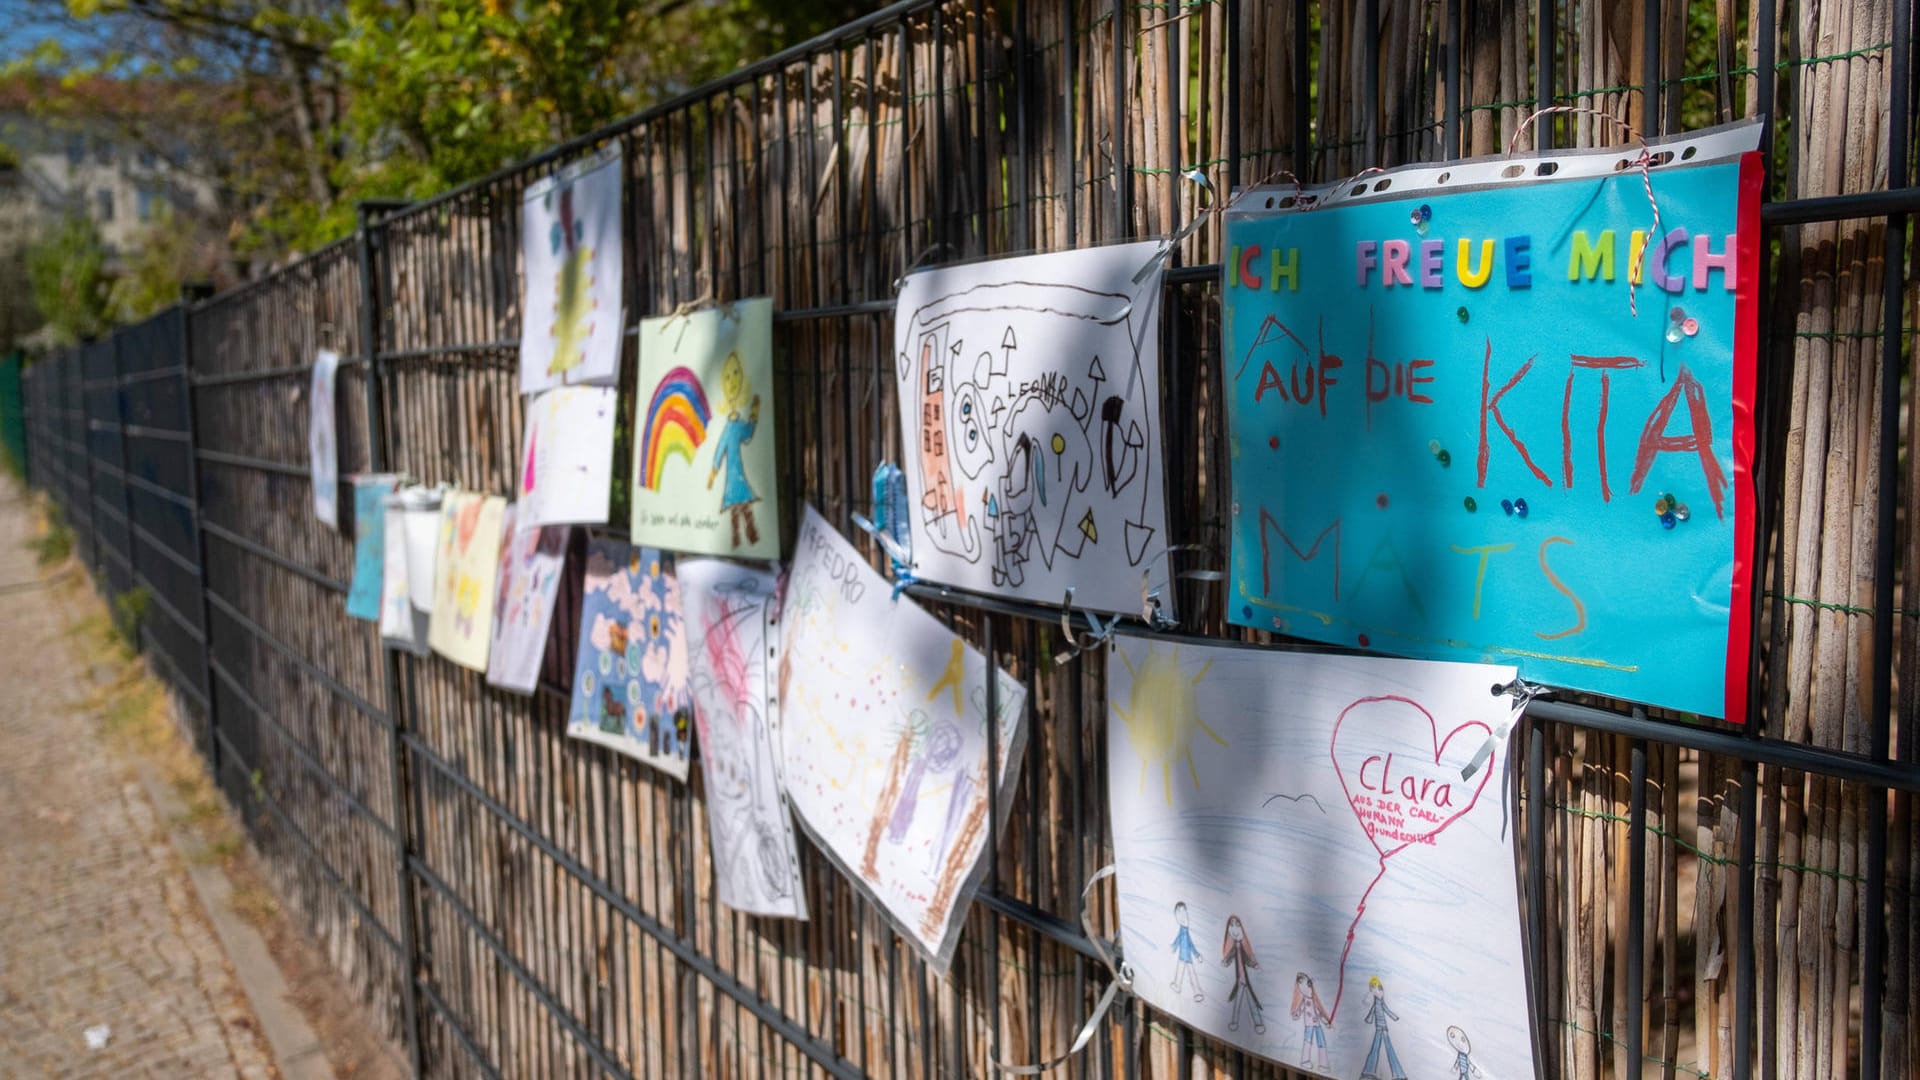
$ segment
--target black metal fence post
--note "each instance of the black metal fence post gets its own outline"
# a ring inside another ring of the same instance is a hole
[[[202,631],[200,676],[205,702],[207,733],[206,751],[210,772],[217,788],[222,775],[223,759],[217,688],[214,672],[214,641],[212,611],[209,601],[209,571],[203,527],[203,493],[200,481],[199,462],[200,440],[195,408],[193,323],[195,317],[194,304],[212,296],[214,291],[210,283],[191,283],[181,287],[179,339],[184,425],[186,433],[186,470],[194,561],[199,570],[196,582]]]
[[[400,912],[399,933],[405,967],[402,988],[409,1065],[415,1077],[423,1075],[420,1020],[416,989],[424,968],[417,930],[416,906],[412,890],[411,859],[416,846],[409,771],[405,766],[403,725],[410,718],[401,701],[398,661],[392,649],[380,648],[387,720],[387,743],[395,864]],[[387,464],[383,380],[379,357],[379,300],[384,291],[377,287],[380,212],[402,204],[363,202],[358,205],[357,255],[360,290],[360,347],[364,355],[368,465],[371,472],[382,472]]]
[[[127,333],[116,333],[109,341],[114,434],[120,494],[120,508],[123,515],[122,535],[125,542],[126,574],[122,595],[132,596],[138,587],[136,548],[138,538],[134,528],[134,515],[130,490],[132,473],[127,444],[126,366],[121,355],[131,342]],[[143,636],[145,619],[143,607],[122,608],[119,595],[114,598],[115,614],[127,624],[125,628],[135,648],[143,652],[147,647]]]

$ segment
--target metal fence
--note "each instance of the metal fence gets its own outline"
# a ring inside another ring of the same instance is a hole
[[[145,610],[140,637],[281,888],[422,1072],[444,1075],[976,1075],[1060,1052],[1107,979],[1076,922],[1081,886],[1107,859],[1104,658],[1051,661],[1058,610],[914,587],[912,594],[1027,682],[1032,732],[1016,795],[950,976],[934,978],[827,861],[806,852],[808,924],[740,917],[715,901],[699,773],[685,784],[564,734],[577,613],[578,544],[536,697],[505,695],[443,660],[384,652],[374,629],[341,613],[352,543],[311,518],[304,395],[315,349],[340,351],[341,464],[509,493],[518,456],[519,197],[527,184],[610,141],[625,149],[626,318],[758,294],[775,298],[784,506],[808,500],[851,535],[876,463],[899,455],[889,356],[893,283],[915,264],[1166,234],[1208,205],[1182,174],[1200,168],[1222,189],[1285,174],[1332,180],[1367,167],[1499,150],[1536,106],[1574,102],[1619,115],[1651,132],[1774,108],[1762,373],[1756,689],[1745,725],[1690,721],[1587,697],[1532,703],[1517,737],[1514,809],[1534,1026],[1545,1073],[1558,1076],[1914,1076],[1920,1065],[1913,895],[1919,645],[1911,594],[1920,548],[1899,522],[1919,495],[1908,384],[1914,79],[1910,6],[1449,1],[1445,4],[911,0],[484,179],[411,206],[366,206],[356,235],[259,281],[28,368],[29,477],[61,509],[101,587]],[[1166,280],[1165,384],[1174,541],[1224,550],[1217,221],[1182,242]],[[1065,1076],[1279,1074],[1125,999]],[[1225,626],[1216,585],[1185,583],[1183,635],[1279,641]],[[1534,126],[1540,147],[1608,141],[1612,131],[1573,115]]]

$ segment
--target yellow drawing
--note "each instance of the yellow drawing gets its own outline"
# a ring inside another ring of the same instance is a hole
[[[576,217],[572,186],[559,188],[558,220],[552,224],[550,242],[554,256],[561,261],[555,279],[551,335],[554,340],[554,349],[548,368],[548,375],[561,375],[584,363],[587,343],[592,334],[597,299],[594,295],[593,248],[585,243],[585,222]]]
[[[1199,717],[1195,687],[1213,665],[1211,660],[1189,679],[1183,674],[1177,646],[1166,653],[1152,648],[1137,671],[1123,650],[1119,655],[1133,678],[1126,707],[1112,701],[1111,708],[1126,723],[1130,744],[1142,760],[1140,785],[1143,792],[1149,764],[1160,764],[1167,803],[1171,806],[1171,770],[1176,760],[1184,756],[1197,791],[1201,785],[1190,747],[1196,726],[1223,747],[1229,745]]]
[[[461,635],[471,635],[476,632],[475,617],[479,606],[481,594],[481,586],[478,580],[469,574],[460,573],[455,595],[456,615],[456,627]]]
[[[963,708],[962,689],[964,665],[964,642],[956,636],[952,641],[950,656],[939,679],[934,683],[927,699],[931,701],[938,697],[943,688],[951,687],[955,717],[962,717],[966,715]]]

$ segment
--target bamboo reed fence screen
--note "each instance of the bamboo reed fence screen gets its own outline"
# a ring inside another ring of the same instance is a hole
[[[875,463],[899,456],[887,358],[894,282],[916,264],[1170,234],[1210,205],[1192,169],[1223,191],[1266,179],[1337,180],[1370,167],[1502,152],[1528,115],[1548,103],[1595,108],[1651,135],[1764,115],[1770,152],[1759,430],[1760,541],[1752,713],[1744,726],[1687,722],[1605,699],[1536,701],[1517,735],[1517,844],[1536,1032],[1545,1074],[1568,1077],[1913,1077],[1920,1066],[1916,830],[1920,545],[1901,521],[1920,501],[1912,380],[1914,75],[1911,0],[1346,0],[910,0],[497,174],[411,206],[367,205],[357,234],[270,275],[26,371],[29,475],[67,514],[103,590],[151,595],[141,638],[284,893],[422,1073],[459,1076],[962,1076],[1062,1050],[1107,979],[1075,922],[1082,883],[1105,861],[1104,661],[1097,652],[1055,665],[1057,610],[914,593],[1027,682],[1032,733],[1014,803],[949,979],[931,977],[844,879],[807,853],[808,924],[739,917],[715,902],[698,773],[685,785],[563,734],[579,585],[565,588],[538,696],[507,696],[442,660],[383,653],[373,628],[341,614],[351,542],[310,520],[303,393],[315,349],[340,351],[342,470],[385,468],[481,491],[510,492],[523,420],[516,382],[520,192],[540,176],[608,141],[625,148],[627,319],[756,294],[775,298],[784,501],[809,501],[851,535]],[[1165,394],[1175,541],[1225,551],[1216,218],[1181,242],[1167,278]],[[1279,1075],[1125,998],[1065,1076]],[[1526,142],[1544,148],[1619,142],[1613,123],[1566,113],[1534,123]],[[1260,639],[1225,626],[1216,584],[1186,583],[1184,633]],[[1096,892],[1095,916],[1111,926],[1111,893]]]

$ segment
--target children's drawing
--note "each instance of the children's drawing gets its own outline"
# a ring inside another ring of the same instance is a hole
[[[685,631],[678,581],[660,552],[603,538],[589,541],[568,733],[638,759],[683,781],[687,774],[693,712]]]
[[[405,578],[410,602],[415,610],[430,615],[434,607],[438,586],[437,572],[442,544],[442,514],[446,502],[451,496],[450,490],[443,486],[434,489],[416,488],[402,493],[404,538],[408,572]]]
[[[1447,1041],[1455,1052],[1455,1058],[1450,1070],[1458,1080],[1469,1080],[1483,1075],[1479,1067],[1471,1059],[1472,1047],[1466,1032],[1458,1026],[1450,1026],[1447,1030]]]
[[[517,504],[507,506],[503,519],[503,534],[487,673],[488,684],[527,694],[534,693],[545,653],[552,614],[564,568],[569,529],[565,526],[537,526],[520,523]]]
[[[1222,949],[1222,964],[1231,966],[1234,981],[1228,996],[1228,1002],[1232,1009],[1229,1030],[1238,1031],[1244,1012],[1256,1034],[1262,1034],[1266,1031],[1261,1004],[1252,986],[1249,971],[1259,967],[1251,942],[1247,939],[1244,924],[1239,915],[1229,915],[1225,928]]]
[[[1187,908],[1185,902],[1177,902],[1173,909],[1178,928],[1171,946],[1174,957],[1174,976],[1171,985],[1176,994],[1182,991],[1184,985],[1193,995],[1195,1001],[1205,1001],[1205,993],[1195,969],[1195,964],[1204,964],[1203,955],[1192,939]]]
[[[684,552],[775,559],[781,554],[775,450],[777,446],[771,356],[771,299],[753,299],[689,314],[644,320],[640,326],[631,532],[636,541]]]
[[[1243,647],[1179,645],[1120,634],[1108,665],[1110,802],[1124,955],[1135,970],[1133,991],[1155,1007],[1209,1034],[1262,1056],[1325,1076],[1405,1078],[1404,1064],[1435,1073],[1456,1058],[1448,1027],[1472,1029],[1472,1064],[1492,1078],[1534,1076],[1513,858],[1503,815],[1504,746],[1469,779],[1461,770],[1510,719],[1514,701],[1489,689],[1513,679],[1512,667],[1275,652]],[[1195,942],[1219,942],[1218,963],[1195,963]]]
[[[733,909],[754,914],[805,919],[807,914],[797,848],[769,720],[773,702],[770,656],[779,581],[774,573],[716,559],[682,559],[676,565],[686,625],[690,682],[700,743],[709,830],[719,899]]]
[[[1362,1080],[1385,1080],[1379,1070],[1383,1066],[1388,1069],[1391,1080],[1408,1080],[1390,1039],[1389,1021],[1397,1022],[1400,1018],[1386,1003],[1383,982],[1377,977],[1371,977],[1368,983],[1369,1005],[1363,1023],[1373,1025],[1373,1039],[1361,1074]]]
[[[367,621],[380,620],[385,542],[385,520],[384,499],[396,489],[399,478],[393,474],[360,474],[350,478],[354,497],[353,520],[355,539],[353,572],[345,607],[347,616]]]
[[[313,501],[316,517],[329,526],[338,528],[338,489],[339,485],[336,416],[334,391],[339,358],[336,353],[325,349],[317,351],[313,365],[309,398],[310,410],[309,445]]]
[[[522,522],[529,525],[602,524],[607,521],[610,501],[617,390],[612,387],[568,387],[549,390],[528,400],[524,443],[516,497]]]
[[[520,389],[526,394],[564,384],[614,381],[618,375],[622,321],[623,257],[621,247],[622,153],[617,143],[529,186],[523,198],[521,217],[524,277],[522,333],[520,351]]]
[[[895,353],[908,490],[915,506],[911,518],[916,577],[963,588],[1056,603],[1072,588],[1075,606],[1132,614],[1142,611],[1143,580],[1168,605],[1167,533],[1159,413],[1160,274],[1133,282],[1158,245],[1140,243],[926,270],[907,277],[896,306]]]
[[[459,492],[449,495],[442,507],[440,548],[437,561],[435,594],[427,639],[433,650],[462,666],[479,671],[486,671],[494,595],[506,502],[502,497]]]
[[[398,491],[382,500],[384,555],[381,594],[380,631],[385,644],[420,656],[428,653],[428,633],[434,585],[442,494],[439,490],[413,486]]]
[[[468,492],[452,492],[440,508],[440,554],[434,561],[434,612],[426,624],[426,644],[460,666],[486,672],[486,650],[493,619],[493,575],[499,571],[499,524],[507,508],[507,499]]]
[[[1299,1065],[1313,1067],[1324,1073],[1328,1068],[1325,1026],[1331,1019],[1312,979],[1305,971],[1296,974],[1289,1015],[1302,1025]]]
[[[1643,176],[1606,155],[1446,166],[1452,178],[1438,188],[1439,170],[1415,165],[1373,185],[1391,196],[1350,199],[1351,187],[1316,192],[1312,211],[1273,209],[1275,197],[1250,196],[1226,216],[1229,266],[1222,282],[1225,409],[1231,490],[1232,567],[1228,616],[1235,624],[1424,658],[1513,661],[1526,679],[1738,721],[1746,717],[1754,518],[1751,479],[1763,172],[1755,126],[1714,136],[1688,133],[1683,156],[1651,177],[1657,217]],[[1273,192],[1295,205],[1292,186]]]
[[[995,716],[988,724],[988,659],[910,601],[892,599],[890,587],[843,537],[809,507],[802,524],[781,615],[784,626],[777,678],[778,725],[789,798],[796,813],[826,853],[866,891],[935,967],[944,970],[956,945],[966,906],[983,870],[989,805],[989,737],[997,737],[999,810],[1006,811],[1024,742],[1025,689],[1019,681],[994,668]]]

